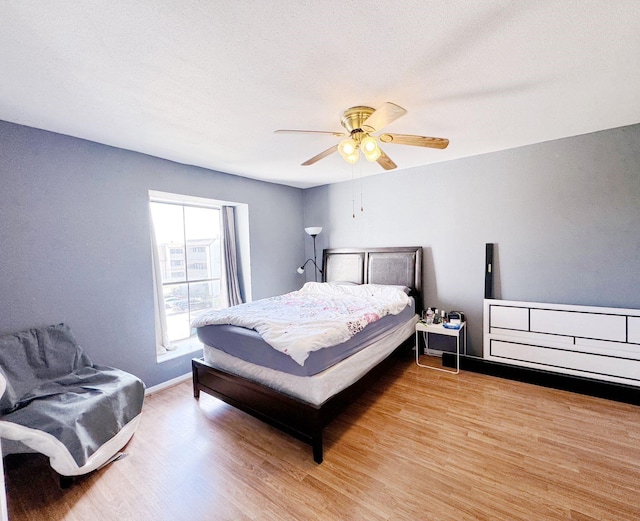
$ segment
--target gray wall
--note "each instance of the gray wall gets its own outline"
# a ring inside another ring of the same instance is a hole
[[[367,246],[424,246],[424,267],[425,305],[465,311],[469,324],[469,346],[473,354],[482,355],[482,314],[485,243],[497,243],[495,274],[496,298],[543,302],[640,308],[640,124],[486,155],[367,177],[363,181],[364,212],[352,219],[352,185],[348,182],[314,188],[304,191],[305,225],[323,225],[325,230],[318,238],[320,247]]]
[[[296,264],[304,257],[302,190],[182,165],[137,153],[0,121],[0,332],[11,332],[35,326],[65,322],[70,325],[80,343],[95,363],[120,367],[139,376],[150,386],[190,372],[190,356],[156,364],[152,290],[150,237],[147,202],[149,189],[247,203],[249,207],[252,293],[256,299],[298,289],[303,279],[295,273]]]
[[[313,252],[311,239],[302,232],[303,226],[323,225],[317,247],[419,245],[424,247],[425,304],[466,312],[470,327],[470,349],[479,356],[482,349],[482,305],[484,282],[484,244],[497,243],[496,297],[517,300],[640,308],[640,125],[622,128],[486,155],[368,177],[363,180],[364,211],[353,220],[351,182],[301,190],[214,172],[0,121],[0,332],[67,321],[83,346],[96,363],[118,366],[139,376],[150,386],[189,372],[189,356],[157,365],[155,355],[147,194],[149,189],[248,203],[249,207],[253,299],[297,289],[306,277],[295,274],[295,267]]]

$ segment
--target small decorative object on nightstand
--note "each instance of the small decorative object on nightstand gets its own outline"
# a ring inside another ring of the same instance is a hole
[[[459,373],[460,361],[460,335],[464,332],[464,350],[466,355],[467,338],[466,331],[466,322],[433,324],[428,324],[422,321],[418,321],[415,326],[416,364],[421,367],[457,374]],[[423,334],[425,346],[425,354],[429,355],[428,338],[429,333],[456,337],[456,367],[454,371],[442,368],[425,365],[419,362],[419,333]]]

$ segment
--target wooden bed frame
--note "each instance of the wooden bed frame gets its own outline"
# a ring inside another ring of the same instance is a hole
[[[320,405],[314,405],[289,396],[261,384],[219,369],[209,364],[202,358],[192,360],[193,387],[194,397],[198,400],[201,390],[311,445],[315,462],[323,463],[323,428],[328,424],[385,372],[393,360],[388,356],[352,385],[333,396]],[[422,247],[390,247],[359,249],[352,248],[326,249],[323,253],[323,280],[327,282],[344,281],[359,283],[395,284],[408,286],[416,302],[416,310],[420,313],[422,298]],[[406,341],[412,342],[413,334]]]

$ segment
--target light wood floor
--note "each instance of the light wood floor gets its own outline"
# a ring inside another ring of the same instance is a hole
[[[419,368],[408,359],[400,359],[389,375],[326,429],[325,463],[315,465],[308,446],[204,394],[198,402],[192,396],[190,381],[147,397],[140,427],[126,449],[128,456],[75,483],[71,489],[62,490],[43,458],[31,455],[6,470],[10,520],[171,520],[436,520],[440,521],[485,520],[640,520],[640,407],[464,372],[456,376]]]

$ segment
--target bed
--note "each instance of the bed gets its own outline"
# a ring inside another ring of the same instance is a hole
[[[275,369],[252,363],[205,344],[203,357],[192,360],[193,390],[195,399],[205,392],[311,445],[315,462],[323,463],[323,429],[379,377],[392,362],[391,354],[402,345],[412,342],[415,324],[422,305],[422,247],[390,247],[386,248],[351,248],[327,249],[323,251],[323,281],[348,285],[373,284],[405,287],[413,302],[412,312],[400,323],[392,326],[364,348],[323,371],[312,375],[289,375]],[[201,328],[197,329],[201,337]]]

